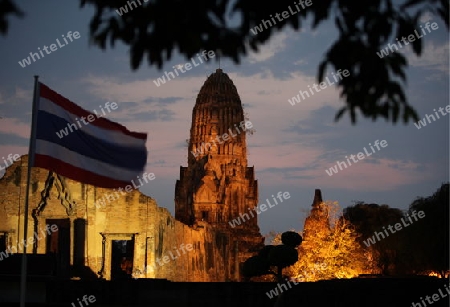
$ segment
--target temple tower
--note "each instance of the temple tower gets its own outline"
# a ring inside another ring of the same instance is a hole
[[[310,236],[314,237],[320,232],[324,235],[328,235],[330,231],[329,216],[329,209],[324,203],[322,198],[322,194],[320,188],[315,190],[314,198],[311,211],[309,216],[305,219],[303,235],[304,242],[302,245],[309,240]]]
[[[192,114],[192,122],[188,147],[188,167],[180,167],[180,179],[176,181],[175,194],[175,218],[188,225],[195,225],[199,221],[206,221],[214,227],[232,234],[238,242],[239,258],[245,258],[244,254],[249,251],[260,248],[264,243],[257,224],[257,213],[251,209],[258,205],[258,186],[254,176],[254,167],[247,167],[246,134],[252,127],[252,123],[245,120],[241,101],[236,88],[231,79],[220,68],[214,73],[209,76],[200,90]],[[229,223],[238,220],[233,226]]]

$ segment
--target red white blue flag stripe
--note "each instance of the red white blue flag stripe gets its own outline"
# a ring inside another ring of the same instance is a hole
[[[36,137],[36,142],[34,154],[34,166],[47,169],[74,180],[99,187],[110,188],[118,188],[127,186],[142,173],[145,167],[147,158],[146,142],[147,134],[129,131],[126,127],[105,118],[98,114],[89,112],[62,96],[43,84],[39,82],[38,91]],[[83,116],[86,124],[81,124]],[[68,130],[68,126],[72,124],[72,129]],[[67,134],[60,134],[64,129]],[[88,115],[91,120],[87,121]]]

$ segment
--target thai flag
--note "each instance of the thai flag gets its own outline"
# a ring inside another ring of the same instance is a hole
[[[91,113],[60,95],[39,81],[37,90],[35,94],[38,101],[35,104],[36,112],[34,156],[34,161],[31,166],[48,169],[68,178],[81,182],[99,187],[110,188],[118,188],[127,186],[134,179],[143,172],[146,164],[147,156],[146,144],[147,134],[130,131],[125,127],[101,116],[106,114],[103,108],[101,113]]]

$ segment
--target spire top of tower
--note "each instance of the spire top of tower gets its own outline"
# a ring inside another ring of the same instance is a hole
[[[313,203],[312,205],[313,207],[318,205],[323,202],[321,190],[319,189],[315,189],[315,193]]]
[[[213,103],[215,105],[226,105],[233,106],[241,108],[241,101],[236,88],[229,76],[221,68],[217,68],[213,73],[209,75],[200,90],[196,100],[196,105]]]

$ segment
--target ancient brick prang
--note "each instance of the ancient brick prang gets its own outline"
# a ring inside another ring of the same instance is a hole
[[[239,262],[243,261],[263,246],[263,238],[260,233],[257,221],[257,215],[251,216],[249,210],[258,205],[258,187],[253,167],[247,167],[246,131],[252,127],[252,123],[245,120],[241,101],[236,88],[231,79],[221,69],[217,69],[215,73],[211,74],[205,82],[198,95],[193,109],[188,150],[188,167],[180,167],[180,180],[177,181],[175,191],[175,218],[189,225],[194,225],[200,221],[205,221],[216,229],[230,233],[235,239],[239,253]],[[242,214],[248,214],[250,218],[236,227],[231,227],[229,222]]]

